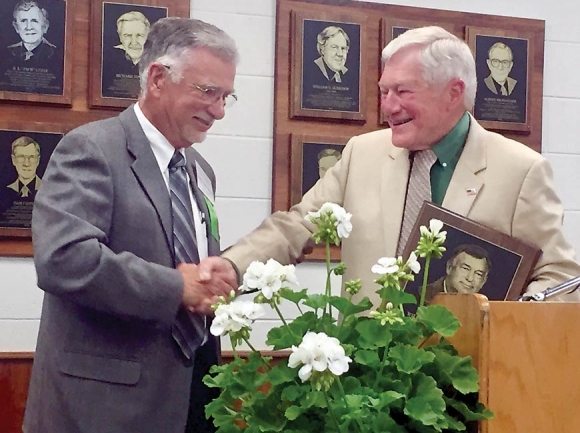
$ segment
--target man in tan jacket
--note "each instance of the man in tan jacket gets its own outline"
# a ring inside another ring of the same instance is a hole
[[[476,76],[473,56],[466,43],[439,27],[427,27],[408,31],[387,45],[382,54],[384,69],[379,85],[381,92],[381,109],[391,128],[353,137],[345,147],[341,160],[288,212],[276,212],[251,233],[222,255],[237,264],[242,273],[253,259],[264,261],[271,257],[286,263],[297,260],[310,236],[312,227],[303,219],[306,213],[317,209],[325,202],[336,202],[352,214],[353,231],[342,247],[342,257],[348,269],[344,279],[361,278],[364,287],[357,297],[369,296],[376,304],[378,297],[371,268],[379,257],[395,255],[400,235],[410,170],[410,154],[431,148],[438,157],[430,172],[432,201],[450,210],[522,240],[534,243],[544,251],[533,272],[527,292],[538,292],[580,274],[580,267],[575,260],[573,248],[565,241],[562,231],[563,208],[554,190],[551,168],[547,161],[539,154],[522,144],[486,130],[467,112],[474,104],[476,88]],[[566,296],[561,300],[577,301],[575,294]]]

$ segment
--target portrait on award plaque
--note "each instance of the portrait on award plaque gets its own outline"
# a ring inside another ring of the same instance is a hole
[[[30,231],[33,205],[36,194],[41,185],[43,176],[49,159],[57,144],[64,135],[60,133],[55,133],[32,131],[0,130],[0,236],[30,236]]]
[[[295,47],[291,64],[293,73],[293,93],[292,117],[316,117],[364,120],[365,112],[364,88],[364,81],[362,76],[364,61],[364,21],[316,19],[295,14],[294,21],[293,43]]]
[[[91,106],[128,106],[137,99],[140,90],[139,75],[139,62],[150,27],[158,20],[168,16],[168,8],[125,3],[101,2],[96,1],[93,5],[93,25],[100,30],[100,39],[93,38],[93,43],[98,45],[92,49],[94,55],[91,59],[92,70],[91,75],[92,83],[90,87],[91,95]]]
[[[325,176],[330,169],[342,159],[342,152],[350,137],[342,136],[318,136],[298,134],[291,134],[290,139],[291,152],[290,157],[290,206],[300,202],[304,194],[314,186],[318,180]],[[317,260],[325,258],[324,248],[317,247],[307,258]],[[340,260],[340,248],[332,248],[331,253],[332,260]],[[274,194],[281,193],[274,184]]]
[[[123,98],[136,99],[139,92],[139,62],[145,41],[151,25],[159,19],[167,16],[167,8],[147,6],[128,5],[115,3],[103,3],[103,29],[101,74],[102,72],[101,91],[101,96],[107,98]]]
[[[484,126],[494,129],[521,131],[529,131],[528,106],[528,88],[530,40],[525,38],[509,37],[502,34],[494,34],[481,29],[468,28],[468,38],[475,55],[478,84],[473,116]]]
[[[43,0],[1,0],[0,5],[0,19],[4,29],[0,34],[0,93],[4,99],[36,100],[28,97],[23,94],[44,95],[55,98],[53,102],[65,102],[65,52],[67,41],[67,12],[67,7],[71,1]]]
[[[404,258],[409,256],[412,246],[416,246],[419,239],[421,225],[429,227],[430,219],[437,219],[443,222],[442,230],[446,231],[445,251],[441,259],[433,260],[429,269],[425,300],[428,304],[439,293],[481,293],[491,300],[514,300],[518,298],[529,279],[530,274],[540,255],[540,250],[534,246],[526,244],[506,234],[482,225],[434,204],[425,202],[420,212],[404,252]],[[406,286],[406,291],[419,297],[419,292],[425,271],[422,268],[418,275]],[[415,306],[410,306],[409,311],[414,312]]]

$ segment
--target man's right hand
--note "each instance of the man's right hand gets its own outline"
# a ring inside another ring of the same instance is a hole
[[[186,263],[182,263],[177,266],[177,270],[181,273],[184,282],[183,303],[188,310],[207,315],[213,314],[211,306],[217,302],[219,296],[223,296],[228,297],[232,290],[237,290],[237,282],[235,273],[228,262],[224,260],[233,273],[228,272],[224,265],[216,263],[211,263],[210,267],[204,267],[202,271],[198,265]]]

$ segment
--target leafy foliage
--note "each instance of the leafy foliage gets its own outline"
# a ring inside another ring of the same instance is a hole
[[[400,259],[384,261],[379,270],[387,272],[377,279],[383,304],[375,311],[368,297],[357,303],[343,297],[331,296],[328,279],[324,295],[309,295],[306,290],[295,291],[282,287],[269,302],[279,312],[276,305],[283,299],[296,305],[301,314],[291,322],[275,328],[268,333],[267,342],[275,350],[297,349],[307,332],[322,333],[337,339],[352,362],[346,373],[335,375],[329,370],[314,370],[308,380],[302,381],[298,374],[299,367],[290,368],[286,358],[274,365],[271,360],[254,351],[246,358],[237,357],[229,364],[212,367],[211,373],[203,379],[208,386],[218,388],[222,394],[206,407],[206,414],[213,417],[219,433],[245,432],[250,433],[283,431],[287,433],[320,432],[452,432],[465,431],[469,422],[491,418],[494,414],[478,402],[478,375],[469,357],[460,357],[446,338],[453,336],[461,324],[444,306],[419,306],[416,316],[405,316],[403,308],[404,303],[416,303],[415,298],[404,292],[404,282],[412,279],[412,271]],[[422,232],[417,255],[427,259],[440,256],[445,233],[438,229]],[[322,214],[322,231],[315,238],[325,240],[326,244],[335,243],[339,237],[329,231],[334,221],[328,215]],[[351,297],[360,287],[360,282],[346,282],[345,287]],[[328,276],[333,271],[327,259]],[[344,265],[340,264],[339,272],[343,272]],[[236,342],[236,335],[229,335]]]

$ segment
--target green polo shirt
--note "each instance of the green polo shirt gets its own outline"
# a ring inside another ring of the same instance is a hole
[[[437,157],[437,160],[432,167],[430,173],[430,177],[432,193],[432,201],[437,204],[441,205],[450,182],[451,178],[462,152],[470,126],[470,118],[467,111],[449,133],[438,143],[434,145],[433,150]]]

